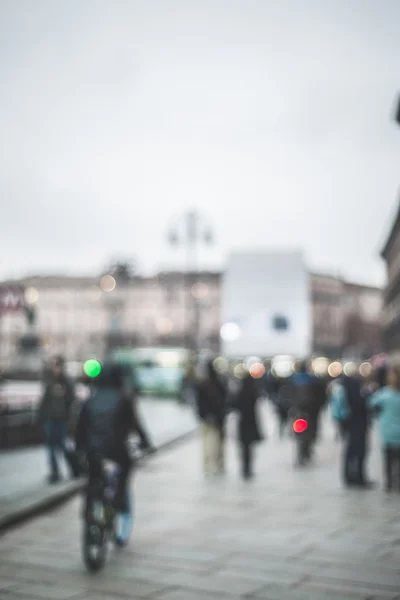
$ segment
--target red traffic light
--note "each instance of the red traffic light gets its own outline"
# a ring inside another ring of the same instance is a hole
[[[308,422],[304,419],[297,419],[293,424],[293,429],[295,433],[302,433],[307,430],[308,426]]]

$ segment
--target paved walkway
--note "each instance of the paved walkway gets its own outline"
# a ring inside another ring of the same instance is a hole
[[[0,452],[0,471],[1,475],[0,496],[0,525],[14,515],[23,512],[30,507],[40,506],[44,502],[59,498],[74,492],[81,484],[69,481],[64,464],[65,481],[58,486],[50,486],[46,480],[48,472],[47,458],[44,447],[33,447],[29,448]],[[190,408],[181,406],[170,400],[143,399],[138,406],[144,423],[155,446],[159,447],[193,430],[196,426],[195,416]]]
[[[130,546],[120,553],[112,550],[105,570],[96,576],[89,576],[81,565],[79,503],[77,498],[61,509],[6,534],[0,542],[0,600],[70,599],[79,600],[121,600],[125,598],[157,600],[236,600],[240,599],[292,600],[400,599],[400,496],[387,497],[380,489],[369,492],[343,490],[338,481],[339,446],[335,443],[332,429],[326,426],[315,467],[304,470],[293,469],[293,446],[288,440],[281,442],[273,432],[258,452],[257,479],[247,484],[239,479],[236,446],[229,441],[228,474],[224,477],[204,480],[201,471],[201,448],[198,439],[192,440],[154,457],[137,475],[135,483],[136,505],[136,528]],[[375,447],[370,463],[371,475],[380,475],[380,457]],[[267,410],[264,417],[270,431],[276,429],[272,416]]]

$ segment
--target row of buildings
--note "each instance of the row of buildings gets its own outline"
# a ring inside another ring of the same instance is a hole
[[[45,351],[49,353],[64,353],[69,360],[80,361],[94,355],[101,355],[105,349],[114,346],[145,346],[164,345],[208,348],[214,352],[220,351],[220,341],[223,274],[216,272],[191,273],[165,272],[153,277],[108,275],[101,277],[38,276],[1,284],[3,289],[23,289],[31,310],[30,314],[31,332],[38,336]],[[382,350],[382,291],[378,288],[354,284],[333,276],[312,273],[308,275],[311,324],[312,351],[331,357],[347,356],[364,358]],[[13,311],[4,306],[0,320],[0,365],[7,367],[15,361],[22,338],[26,340],[29,329],[25,312],[18,310],[18,303],[14,302]]]
[[[383,324],[383,336],[385,347],[390,351],[400,351],[400,200],[399,200],[396,214],[385,245],[382,251],[381,255],[386,264],[387,272],[387,286],[384,293]],[[396,116],[396,121],[400,126],[400,98],[399,98]]]

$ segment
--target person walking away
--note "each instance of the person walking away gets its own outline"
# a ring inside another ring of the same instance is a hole
[[[344,433],[344,445],[342,477],[345,486],[356,486],[366,490],[374,486],[365,477],[365,465],[367,453],[367,439],[369,418],[368,413],[368,399],[362,388],[361,382],[355,374],[350,374],[340,379],[333,388],[331,402],[334,406],[334,414],[342,423],[342,429]]]
[[[227,398],[227,394],[224,386],[219,379],[212,362],[207,363],[207,378],[198,386],[198,414],[202,424],[204,473],[207,475],[224,473],[224,438],[225,434],[224,430],[226,413]]]
[[[52,485],[60,480],[60,471],[58,455],[62,453],[68,464],[72,476],[76,477],[80,474],[69,458],[69,453],[66,446],[66,442],[71,411],[75,400],[74,386],[65,373],[65,362],[63,357],[57,356],[54,360],[49,378],[46,384],[39,408],[39,421],[44,428],[50,468],[49,481]]]
[[[239,418],[238,423],[238,437],[241,451],[242,475],[245,480],[251,479],[254,475],[253,468],[253,448],[255,443],[260,442],[263,438],[260,429],[257,416],[257,405],[260,394],[257,384],[252,376],[248,375],[243,380],[237,399],[237,410]]]
[[[369,399],[369,405],[372,410],[377,413],[384,460],[385,486],[387,492],[392,491],[395,482],[395,489],[400,492],[400,366],[389,368],[387,380],[387,386],[383,387],[372,395]]]
[[[95,381],[95,387],[91,395],[84,405],[79,418],[75,435],[76,448],[87,457],[89,478],[85,510],[87,515],[91,507],[96,482],[101,478],[102,472],[101,461],[107,459],[118,464],[120,471],[114,505],[120,517],[116,540],[117,544],[121,546],[126,544],[129,537],[132,521],[132,507],[128,491],[129,487],[129,479],[134,465],[134,461],[129,451],[129,436],[141,430],[131,395],[127,393],[126,384],[126,373],[121,365],[110,363],[103,366],[101,373]]]
[[[313,447],[316,440],[319,414],[321,407],[321,398],[320,383],[318,379],[314,374],[309,372],[308,363],[305,359],[301,364],[298,372],[292,376],[292,406],[293,414],[297,415],[296,418],[305,416],[308,423],[307,436],[308,440],[307,449],[307,460],[311,459],[313,451]]]
[[[181,390],[179,400],[181,404],[187,404],[191,405],[195,404],[196,393],[197,387],[197,379],[196,366],[191,363],[188,366],[182,379]]]

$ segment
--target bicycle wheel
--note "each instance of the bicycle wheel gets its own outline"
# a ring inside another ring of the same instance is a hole
[[[105,563],[107,555],[107,537],[103,527],[97,523],[85,523],[83,538],[83,556],[84,562],[88,570],[92,572],[96,572],[102,569]]]

